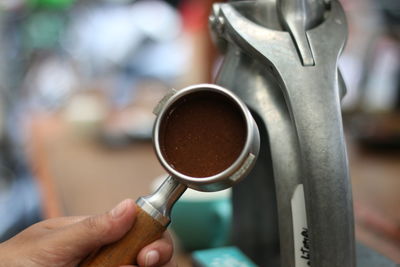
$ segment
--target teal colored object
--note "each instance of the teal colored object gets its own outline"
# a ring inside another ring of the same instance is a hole
[[[34,13],[30,16],[25,25],[25,44],[29,46],[28,49],[32,50],[39,49],[51,49],[56,47],[63,32],[65,25],[65,18],[56,12],[42,10]]]
[[[223,247],[219,248],[197,251],[192,253],[192,257],[196,265],[200,267],[228,267],[226,266],[233,267],[257,267],[257,265],[255,264],[236,247]]]
[[[191,194],[190,189],[177,202],[172,210],[171,221],[171,227],[178,239],[182,248],[187,251],[225,246],[229,244],[230,238],[232,219],[232,208],[230,195],[225,194],[211,193],[197,192],[197,194],[202,194],[203,198],[196,197],[192,198],[186,194]]]
[[[54,8],[63,9],[71,7],[74,4],[75,0],[28,0],[27,2],[31,7],[48,8]]]

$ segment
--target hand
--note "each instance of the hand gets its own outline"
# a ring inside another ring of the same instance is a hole
[[[127,199],[119,204],[111,211],[102,215],[87,217],[65,217],[46,220],[38,223],[28,228],[6,242],[0,244],[0,266],[15,267],[13,266],[34,267],[63,267],[76,266],[93,251],[102,246],[113,242],[119,239],[131,228],[134,223],[137,211],[136,206],[133,200]],[[171,259],[173,252],[173,248],[171,239],[167,232],[163,238],[156,241],[142,249],[139,254],[137,260],[139,266],[172,266]]]

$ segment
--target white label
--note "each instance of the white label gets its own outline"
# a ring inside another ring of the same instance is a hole
[[[294,192],[292,197],[291,202],[293,221],[294,246],[295,256],[295,267],[307,267],[311,266],[310,261],[310,246],[309,233],[306,214],[304,193],[303,184],[299,184],[296,188]]]

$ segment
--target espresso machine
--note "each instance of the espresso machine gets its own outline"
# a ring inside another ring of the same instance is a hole
[[[214,41],[224,56],[215,82],[234,91],[251,109],[260,130],[261,142],[259,157],[254,169],[247,178],[233,189],[233,242],[259,266],[303,267],[307,266],[326,267],[342,267],[395,266],[395,264],[372,250],[356,243],[355,239],[351,184],[343,130],[340,101],[347,91],[337,62],[345,44],[348,32],[344,11],[337,0],[261,0],[257,1],[235,1],[214,4],[210,17],[210,25]]]

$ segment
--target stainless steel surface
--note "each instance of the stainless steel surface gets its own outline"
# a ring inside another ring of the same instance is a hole
[[[162,165],[170,175],[174,176],[180,182],[193,189],[201,191],[216,191],[228,188],[246,176],[254,164],[258,154],[259,146],[259,135],[257,126],[250,112],[244,103],[230,91],[220,86],[209,84],[200,84],[198,85],[190,86],[182,89],[173,94],[169,94],[169,98],[162,100],[163,106],[158,113],[154,128],[153,141],[157,157]],[[159,141],[160,126],[165,117],[170,106],[174,104],[179,99],[187,95],[199,91],[207,91],[216,93],[224,96],[228,98],[234,103],[236,103],[245,119],[247,135],[244,147],[241,153],[235,162],[228,168],[222,172],[213,176],[198,178],[188,176],[177,171],[172,167],[169,164],[162,154]]]
[[[301,58],[303,65],[307,66],[311,66],[315,64],[315,62],[306,32],[308,30],[313,28],[322,22],[325,11],[325,6],[323,0],[280,0],[278,3],[278,12],[285,28],[291,35]]]
[[[170,223],[170,213],[173,205],[180,197],[185,191],[188,188],[171,176],[168,176],[165,180],[154,193],[148,196],[141,197],[137,200],[137,204],[144,210],[161,224],[161,225],[166,226]]]
[[[254,170],[245,181],[233,189],[235,233],[238,245],[261,266],[295,266],[294,243],[293,218],[291,199],[297,185],[303,184],[305,192],[305,201],[311,261],[311,266],[323,267],[328,266],[355,266],[354,228],[351,189],[349,178],[346,150],[343,135],[340,100],[346,89],[338,71],[337,60],[346,42],[347,28],[344,13],[338,1],[332,1],[321,19],[320,7],[322,2],[318,2],[315,14],[307,12],[302,5],[313,1],[297,2],[303,13],[299,13],[296,3],[282,1],[274,5],[271,1],[247,2],[238,2],[214,5],[211,21],[215,39],[224,46],[225,57],[217,79],[217,83],[234,91],[253,111],[261,133],[261,151]],[[267,20],[259,24],[255,13],[248,12],[255,4],[284,18],[286,23],[292,19],[295,27],[299,22],[314,62],[308,65],[307,56],[299,48],[299,40],[287,24],[281,24],[282,30],[275,26],[283,20],[273,22],[269,28]]]
[[[245,104],[236,96],[230,91],[218,85],[204,84],[200,84],[187,87],[178,91],[174,90],[169,91],[155,108],[153,112],[157,115],[153,133],[153,142],[157,156],[160,162],[170,175],[154,193],[148,196],[142,197],[137,200],[137,204],[155,219],[165,226],[169,225],[170,219],[170,213],[174,204],[188,187],[201,191],[218,191],[232,186],[246,176],[255,164],[259,149],[259,134],[257,126],[250,112]],[[245,143],[242,152],[232,165],[222,172],[213,176],[197,178],[188,176],[181,173],[172,168],[164,157],[159,143],[160,127],[162,122],[168,114],[169,108],[177,102],[180,98],[201,91],[206,91],[216,93],[224,96],[237,105],[241,112],[245,120],[247,133]]]

